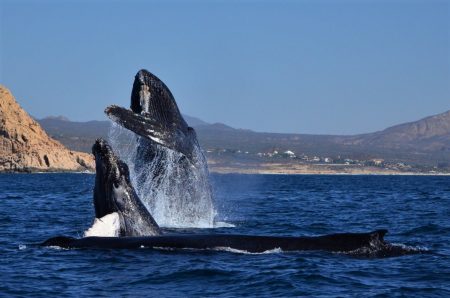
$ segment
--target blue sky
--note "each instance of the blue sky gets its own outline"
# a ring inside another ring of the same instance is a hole
[[[0,1],[0,82],[10,88],[22,106],[34,116],[63,115],[78,121],[104,119],[103,110],[109,104],[128,105],[134,75],[140,68],[146,68],[161,78],[171,89],[183,113],[211,122],[221,122],[236,127],[260,131],[335,134],[352,134],[380,130],[392,125],[443,112],[450,109],[450,1],[182,1]]]

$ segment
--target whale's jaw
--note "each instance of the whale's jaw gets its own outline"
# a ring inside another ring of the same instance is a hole
[[[92,151],[95,157],[96,165],[96,175],[94,191],[94,198],[95,216],[98,220],[108,215],[114,213],[118,213],[120,224],[120,236],[144,236],[159,235],[160,231],[158,225],[138,197],[130,182],[128,166],[114,155],[113,151],[106,141],[98,139],[93,146]]]
[[[106,108],[105,112],[111,120],[142,137],[152,141],[154,144],[158,144],[180,153],[187,157],[194,165],[196,162],[193,152],[198,146],[195,130],[187,125],[180,112],[173,96],[165,84],[158,78],[146,70],[140,70],[135,77],[131,97],[131,110],[113,105]]]
[[[188,126],[182,116],[177,106],[175,99],[167,86],[157,77],[148,71],[143,69],[136,74],[131,95],[131,109],[134,113],[143,114],[164,126],[171,127],[177,127],[184,130]]]
[[[115,200],[113,200],[112,191],[115,185],[126,183],[126,179],[128,168],[125,163],[121,162],[113,153],[107,142],[98,138],[92,148],[92,152],[95,158],[96,168],[96,174],[94,192],[94,196],[95,218],[101,218],[107,215],[118,211],[118,207]]]

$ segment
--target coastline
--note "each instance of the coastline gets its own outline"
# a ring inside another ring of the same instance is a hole
[[[356,175],[393,176],[450,176],[450,172],[442,172],[404,171],[375,167],[347,166],[319,165],[279,164],[274,163],[260,164],[256,164],[232,163],[228,164],[224,163],[208,162],[209,172],[213,174],[232,174],[255,175],[350,175],[348,176]],[[70,170],[53,169],[45,171],[34,169],[27,169],[19,171],[0,171],[0,174],[63,174],[67,173],[78,174],[88,174],[95,175],[95,171],[83,170],[70,171]]]
[[[224,165],[210,164],[209,167],[210,173],[223,174],[248,174],[271,175],[372,175],[395,176],[450,176],[450,172],[442,172],[404,171],[373,167],[337,167],[323,166],[276,164],[248,165]]]
[[[396,176],[450,176],[450,173],[445,173],[439,172],[435,173],[419,172],[392,172],[388,173],[384,172],[354,172],[350,173],[346,172],[306,172],[284,171],[261,171],[249,169],[250,170],[222,169],[212,169],[209,174],[221,174],[225,175],[229,174],[250,175],[306,175],[329,176]],[[6,172],[0,172],[0,175],[9,174],[27,175],[30,174],[82,174],[95,175],[95,172],[65,171],[29,172],[15,172],[10,171]]]
[[[273,172],[267,171],[257,171],[253,172],[245,171],[221,171],[211,170],[210,173],[213,174],[221,174],[225,175],[229,174],[250,175],[303,175],[308,176],[306,175],[329,176],[450,176],[450,173],[437,173],[415,172],[397,172],[393,173],[375,172],[357,172],[353,173],[339,172],[282,172],[275,171]]]

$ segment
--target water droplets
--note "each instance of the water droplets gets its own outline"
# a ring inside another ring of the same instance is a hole
[[[182,154],[135,135],[135,134],[113,123],[109,136],[109,142],[120,159],[127,163],[130,171],[130,179],[139,197],[159,225],[163,227],[188,227],[207,228],[214,227],[214,219],[216,212],[213,205],[212,194],[209,182],[209,175],[206,160],[199,146],[195,146],[193,156],[194,164]]]

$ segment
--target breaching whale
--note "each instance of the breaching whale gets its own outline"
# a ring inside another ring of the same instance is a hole
[[[57,246],[65,248],[98,248],[103,249],[118,248],[221,249],[231,249],[245,252],[258,253],[280,249],[284,251],[302,251],[319,250],[380,257],[393,256],[420,252],[403,247],[386,243],[383,239],[388,230],[378,230],[367,233],[341,233],[310,237],[295,237],[222,234],[163,234],[148,208],[133,187],[127,164],[117,157],[106,141],[98,139],[92,148],[96,163],[96,174],[94,192],[94,204],[97,221],[101,221],[112,214],[116,214],[118,223],[116,237],[102,237],[90,236],[79,239],[61,236],[51,238],[40,245],[47,246]],[[183,119],[169,90],[160,80],[148,72],[141,70],[136,76],[132,93],[131,111],[114,106],[109,107],[106,111],[110,118],[139,135],[135,161],[141,161],[133,166],[146,169],[146,162],[154,165],[144,178],[150,178],[153,183],[149,193],[153,195],[166,186],[163,181],[169,182],[171,187],[185,191],[181,194],[165,193],[169,201],[178,194],[188,199],[182,207],[187,210],[184,215],[199,215],[212,200],[206,200],[206,204],[198,204],[198,198],[190,195],[199,193],[192,182],[199,177],[204,178],[205,172],[198,171],[204,160],[193,129],[189,128]],[[176,172],[166,172],[169,164]],[[180,207],[172,204],[173,209]],[[170,164],[166,163],[170,156]]]
[[[105,112],[111,120],[137,135],[130,145],[122,152],[121,147],[112,145],[118,155],[129,165],[132,182],[141,200],[159,224],[168,227],[213,227],[215,213],[206,160],[198,142],[195,130],[187,124],[180,112],[172,94],[166,85],[158,78],[146,70],[140,70],[135,77],[131,94],[131,110],[113,105],[106,108]]]
[[[334,252],[351,253],[357,255],[377,257],[385,257],[417,252],[387,243],[383,239],[388,230],[378,230],[367,233],[342,233],[311,237],[256,236],[252,235],[222,234],[181,234],[175,235],[163,234],[149,212],[143,205],[130,182],[127,165],[117,158],[109,145],[103,139],[98,139],[93,146],[96,164],[96,175],[93,195],[96,219],[100,220],[114,213],[119,217],[118,237],[102,237],[90,236],[79,239],[62,236],[50,238],[40,245],[45,246],[55,246],[66,248],[131,249],[137,248],[170,249],[210,249],[214,250],[229,249],[243,252],[258,253],[280,249],[284,251],[305,251],[318,250]]]
[[[130,182],[128,166],[115,156],[111,148],[105,140],[98,138],[93,146],[92,151],[95,157],[96,169],[96,176],[93,197],[96,220],[93,227],[85,234],[90,235],[96,235],[95,226],[106,220],[105,218],[114,214],[118,217],[118,225],[115,227],[106,227],[110,229],[118,229],[112,233],[118,236],[149,236],[161,234],[159,227],[151,215],[140,200]]]

